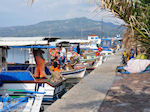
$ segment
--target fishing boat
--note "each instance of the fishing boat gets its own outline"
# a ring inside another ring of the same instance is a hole
[[[75,69],[62,72],[61,71],[61,75],[63,75],[66,79],[71,78],[83,78],[85,74],[86,68],[87,67],[79,67]]]
[[[111,47],[112,47],[112,38],[105,38],[101,39],[101,44],[102,50],[101,54],[103,57],[103,62],[107,61],[107,60],[110,56],[111,55],[115,52],[114,51]]]
[[[4,59],[3,58],[7,59],[6,58],[6,55],[0,55],[0,60],[2,60],[0,63],[2,67],[2,72],[0,72],[0,78],[2,82],[2,86],[0,88],[0,95],[5,94],[2,92],[4,92],[3,90],[13,89],[20,90],[29,91],[33,91],[38,92],[40,87],[43,87],[45,93],[43,97],[43,102],[53,102],[62,96],[65,92],[65,85],[64,81],[63,81],[56,83],[52,83],[47,80],[38,80],[34,78],[32,73],[29,69],[30,65],[28,64],[18,64],[14,63],[6,66],[2,66],[6,64],[2,64]],[[7,53],[3,53],[6,49],[4,48],[46,48],[50,47],[47,40],[42,39],[36,40],[32,40],[32,37],[30,41],[25,39],[26,40],[17,40],[13,39],[13,41],[10,41],[11,39],[8,41],[0,40],[1,46],[0,50],[2,53],[0,54],[5,54]],[[10,96],[14,96],[25,95],[28,93],[17,92],[13,91],[7,91],[7,92]],[[7,65],[6,61],[5,62]]]
[[[80,58],[80,62],[84,64],[86,67],[86,69],[89,73],[92,69],[93,70],[97,67],[102,64],[103,60],[103,56],[102,56],[100,51],[96,50],[96,51],[92,49],[88,49],[87,51],[86,49]]]
[[[103,60],[103,56],[98,56],[98,57],[87,59],[80,59],[80,62],[84,63],[85,67],[86,65],[86,70],[90,71],[88,70],[93,70],[97,67],[102,64]]]
[[[59,73],[66,79],[71,78],[83,78],[85,74],[86,68],[85,66],[78,63],[78,64],[75,65],[73,69],[69,69],[69,68],[65,70],[63,70]],[[57,40],[56,45],[57,47],[61,47],[60,46],[65,48],[68,52],[71,46],[72,48],[72,44],[73,45],[75,52],[76,50],[76,49],[79,44],[77,43],[71,43],[67,40],[63,41],[59,40]],[[68,62],[64,63],[67,65]]]
[[[105,38],[101,39],[101,46],[103,50],[102,49],[102,53],[104,53],[106,55],[110,55],[114,53],[120,49],[120,44],[122,40],[122,38]]]
[[[10,95],[8,93],[4,93],[6,94],[2,96],[0,98],[0,112],[11,112],[9,111],[13,112],[17,111],[18,112],[22,111],[25,112],[36,112],[34,111],[38,112],[43,110],[43,107],[41,106],[43,98],[45,92],[42,91],[44,91],[43,87],[40,87],[38,92],[31,91],[19,90],[9,89],[6,91],[13,91],[17,92],[28,93],[28,95],[12,96],[8,96]]]
[[[120,48],[121,44],[120,44],[122,40],[122,38],[118,37],[120,38],[117,37],[115,38],[105,38],[101,39],[101,44],[102,50],[101,55],[103,55],[103,62],[105,62],[110,56],[111,55],[118,51]]]

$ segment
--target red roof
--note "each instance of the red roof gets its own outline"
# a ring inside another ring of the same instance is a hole
[[[92,35],[87,35],[90,36],[99,36],[94,34]]]

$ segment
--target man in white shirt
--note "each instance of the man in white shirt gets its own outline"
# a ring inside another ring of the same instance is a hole
[[[63,47],[61,47],[61,49],[60,56],[64,58],[65,56],[66,58],[66,49]]]
[[[64,63],[65,65],[66,55],[66,50],[63,46],[62,48],[61,46],[60,57],[59,61],[60,65],[64,66],[62,68],[65,69]]]

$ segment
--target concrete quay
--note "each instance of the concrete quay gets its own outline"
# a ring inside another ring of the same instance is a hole
[[[87,76],[83,79],[76,85],[72,88],[60,99],[55,102],[44,111],[46,112],[97,112],[105,97],[107,93],[107,92],[110,88],[111,87],[116,75],[115,71],[116,67],[120,64],[121,58],[121,52],[117,52],[116,54],[109,57],[109,58],[106,62],[99,66],[94,70]]]

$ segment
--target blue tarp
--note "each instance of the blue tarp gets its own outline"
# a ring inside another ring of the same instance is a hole
[[[11,71],[13,72],[9,71],[10,72],[3,71],[5,72],[1,72],[0,75],[0,79],[3,81],[33,81],[34,79],[31,74],[30,72],[26,71],[16,71],[18,72]]]

